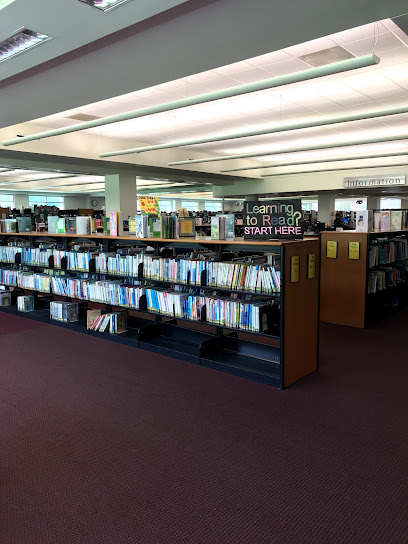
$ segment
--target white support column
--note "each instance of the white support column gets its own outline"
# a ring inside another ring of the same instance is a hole
[[[122,214],[122,219],[127,220],[129,216],[134,216],[137,212],[137,193],[136,178],[135,174],[125,173],[118,174],[105,175],[105,198],[106,216],[108,217],[111,211],[120,211]]]
[[[334,220],[335,214],[335,197],[333,194],[326,192],[322,192],[318,194],[318,220],[323,223],[327,223],[328,226],[332,226]]]

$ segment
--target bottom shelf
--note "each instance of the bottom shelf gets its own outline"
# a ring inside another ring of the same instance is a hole
[[[18,312],[16,304],[0,308],[0,311],[12,314],[100,338],[135,347],[224,372],[248,379],[277,387],[283,388],[280,360],[280,348],[273,346],[240,339],[235,332],[219,335],[179,326],[176,319],[166,322],[156,321],[128,315],[128,330],[121,334],[102,333],[95,331],[88,331],[86,327],[86,312],[88,308],[86,302],[79,305],[79,321],[70,323],[61,322],[49,319],[49,304],[53,297],[37,297],[35,301],[35,310],[31,312]]]

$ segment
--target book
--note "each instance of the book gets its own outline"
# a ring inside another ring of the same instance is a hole
[[[92,232],[92,224],[91,217],[85,216],[78,216],[76,219],[76,233],[82,235],[90,235]]]
[[[139,238],[148,238],[149,234],[148,233],[148,216],[144,215],[138,215],[135,217],[136,227],[136,237]]]
[[[226,240],[233,241],[235,238],[235,215],[233,214],[226,214],[222,216],[224,218],[225,222],[225,234],[224,239]]]
[[[149,220],[149,237],[157,238],[161,238],[162,230],[162,223],[161,218],[157,218],[149,217],[148,222]]]
[[[136,235],[136,217],[134,216],[129,216],[128,221],[128,225],[129,235]]]
[[[101,310],[95,309],[91,310],[88,310],[87,313],[87,328],[88,330],[92,329],[92,325],[101,314]]]
[[[220,223],[221,219],[220,216],[215,216],[211,217],[211,239],[218,240],[220,240]]]
[[[402,210],[391,210],[390,215],[390,230],[393,231],[400,231],[402,228]]]
[[[8,291],[0,291],[0,305],[1,307],[10,306],[11,304],[11,293]]]
[[[111,211],[110,213],[109,220],[110,236],[118,236],[118,213],[120,212],[115,211]]]
[[[65,234],[66,232],[66,225],[65,218],[59,218],[57,219],[56,228],[56,233],[61,234]]]
[[[357,232],[371,232],[373,227],[373,210],[367,210],[365,211],[357,211],[356,214],[356,227],[355,227]]]
[[[382,211],[381,213],[381,217],[380,230],[384,232],[390,231],[390,226],[391,228],[390,221],[390,211]]]
[[[182,237],[195,237],[195,218],[191,217],[192,218],[188,217],[189,218],[178,218],[178,225],[177,234],[179,238]]]

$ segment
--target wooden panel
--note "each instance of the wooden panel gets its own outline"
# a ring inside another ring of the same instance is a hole
[[[365,322],[366,275],[367,243],[368,235],[364,233],[350,232],[345,231],[341,232],[321,232],[321,282],[320,305],[320,319],[324,322],[364,328]],[[360,260],[349,260],[348,251],[348,242],[360,242]],[[337,259],[326,258],[326,247],[327,241],[338,241]]]
[[[317,265],[315,278],[307,280],[308,254],[315,254],[317,264],[319,259],[319,242],[315,240],[306,240],[300,245],[285,245],[285,255],[283,292],[284,298],[284,328],[283,332],[284,350],[284,386],[286,387],[306,375],[317,369],[318,347],[318,305],[319,283],[319,271]],[[295,283],[290,283],[290,262],[292,256],[299,256],[300,260],[299,281]]]

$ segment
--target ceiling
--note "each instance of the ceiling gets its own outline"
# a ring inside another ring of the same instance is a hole
[[[14,0],[1,9],[2,3],[0,1],[0,42],[11,36],[21,29],[26,28],[53,37],[50,41],[40,45],[24,53],[2,63],[0,70],[0,81],[15,75],[107,36],[181,4],[188,0],[154,0],[144,1],[132,0],[115,9],[106,13],[78,0]]]
[[[264,55],[132,93],[35,120],[35,124],[50,128],[64,127],[78,122],[74,117],[84,115],[104,117],[229,87],[308,69],[310,65],[299,57],[339,47],[351,56],[359,56],[374,52],[381,59],[378,65],[273,89],[221,100],[83,131],[100,136],[101,147],[94,150],[96,155],[102,151],[104,138],[118,139],[117,149],[129,148],[135,142],[150,145],[265,128],[274,125],[336,117],[353,113],[375,111],[408,104],[408,38],[394,22],[389,19],[345,31]],[[307,145],[321,145],[364,140],[374,135],[388,137],[408,133],[408,114],[300,130],[187,147],[191,152],[200,151],[208,156],[271,151],[271,156],[258,157],[259,164],[305,161],[345,157],[349,159],[358,154],[408,153],[408,140],[379,144],[288,154],[289,149]],[[291,167],[283,166],[269,170],[251,171],[255,175],[302,171],[305,167],[300,165]],[[219,170],[234,168],[234,161],[219,163]],[[137,158],[142,162],[149,153],[141,153]],[[323,169],[328,166],[324,162],[319,168]],[[286,154],[278,155],[283,149]]]

